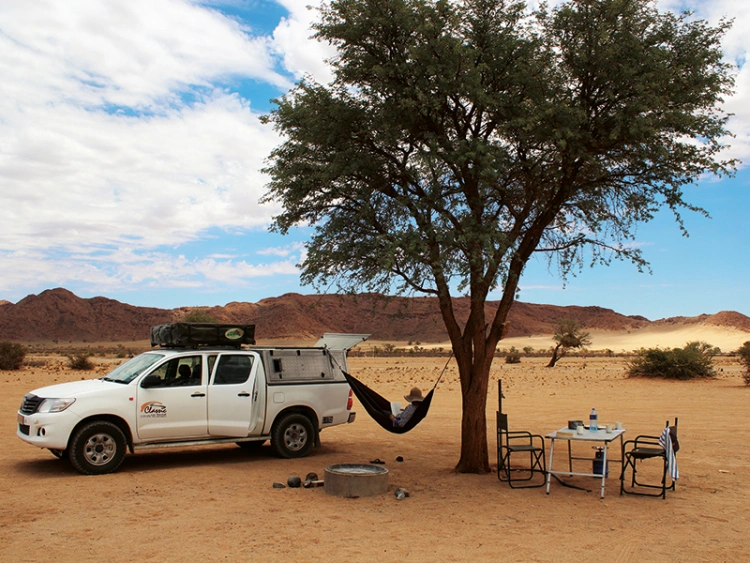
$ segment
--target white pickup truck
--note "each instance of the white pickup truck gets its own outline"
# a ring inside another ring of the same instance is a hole
[[[253,346],[237,347],[160,348],[136,356],[99,379],[70,382],[37,389],[25,395],[17,417],[18,437],[35,446],[48,449],[58,457],[68,457],[75,468],[83,474],[105,474],[116,470],[123,462],[127,448],[132,452],[146,448],[235,442],[243,448],[257,447],[270,439],[275,454],[287,458],[306,456],[319,439],[319,431],[329,427],[354,421],[351,390],[341,371],[346,368],[346,351],[370,335],[327,334],[313,347],[306,348]]]

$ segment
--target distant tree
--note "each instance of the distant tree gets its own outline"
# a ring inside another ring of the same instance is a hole
[[[6,342],[0,342],[0,369],[5,370],[16,370],[20,369],[24,362],[27,351],[26,347],[18,343],[10,342],[4,341]]]
[[[630,377],[642,377],[687,380],[699,378],[710,378],[715,376],[713,360],[719,349],[703,342],[690,342],[683,348],[663,349],[657,348],[641,349],[635,357],[628,365],[627,371]]]
[[[544,253],[565,275],[587,263],[608,264],[614,257],[647,266],[638,248],[629,244],[639,223],[649,221],[660,207],[670,208],[682,229],[680,210],[704,211],[684,201],[682,187],[708,173],[732,173],[735,163],[719,159],[727,118],[719,106],[734,84],[729,63],[723,62],[720,41],[729,23],[713,27],[690,16],[662,12],[648,0],[573,0],[549,9],[527,10],[524,3],[498,0],[333,0],[322,8],[316,37],[335,46],[333,82],[324,86],[306,78],[280,100],[265,122],[273,124],[285,141],[271,153],[266,171],[271,179],[263,202],[280,204],[281,213],[274,218],[273,229],[284,234],[300,223],[314,228],[302,266],[301,280],[325,291],[417,292],[436,295],[457,363],[462,391],[461,452],[457,472],[489,472],[486,406],[491,365],[526,264],[534,253]],[[452,293],[456,290],[469,296],[470,310],[465,321],[454,311]],[[503,295],[494,311],[484,309],[489,293],[500,287]]]
[[[188,312],[181,318],[181,322],[196,323],[217,323],[218,321],[214,316],[208,313],[207,309],[199,309],[195,308],[197,309],[192,309]]]
[[[532,355],[534,352],[534,348],[531,346],[525,346],[523,349],[524,352],[527,357]]]
[[[553,339],[557,345],[553,349],[553,354],[551,359],[546,367],[554,367],[559,359],[566,355],[569,350],[575,348],[582,348],[591,344],[592,341],[589,332],[584,331],[577,321],[570,319],[560,319],[556,324]]]
[[[740,361],[743,366],[745,370],[743,376],[744,382],[748,385],[750,385],[750,341],[746,341],[736,352],[739,357]]]

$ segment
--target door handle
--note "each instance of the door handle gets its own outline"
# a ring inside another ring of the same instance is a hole
[[[200,392],[196,392],[191,395],[191,397],[205,397],[205,393]]]
[[[251,395],[247,392],[243,392],[245,391],[238,393],[238,396],[241,397],[248,397]]]

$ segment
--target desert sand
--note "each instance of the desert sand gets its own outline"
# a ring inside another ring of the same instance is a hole
[[[626,378],[624,358],[563,358],[555,369],[544,369],[547,358],[522,358],[521,364],[505,365],[500,358],[494,364],[487,411],[490,463],[496,465],[495,417],[498,379],[503,381],[504,407],[513,428],[546,434],[598,408],[601,424],[623,421],[626,439],[659,432],[667,419],[679,418],[681,480],[666,499],[619,496],[619,464],[612,462],[604,500],[599,498],[596,479],[577,477],[575,482],[593,492],[565,488],[553,482],[549,496],[543,488],[515,490],[498,481],[497,474],[467,475],[452,472],[459,456],[461,399],[455,363],[450,364],[438,388],[428,417],[408,435],[393,435],[380,429],[355,402],[357,421],[322,432],[322,446],[304,459],[283,460],[273,457],[268,446],[250,454],[233,445],[154,450],[128,457],[116,474],[92,477],[79,475],[70,464],[19,440],[15,434],[17,409],[25,392],[60,381],[97,377],[121,360],[95,357],[97,372],[72,372],[59,356],[43,358],[17,372],[0,372],[0,561],[114,562],[217,561],[408,561],[661,562],[744,562],[750,560],[750,540],[748,467],[750,432],[744,423],[750,392],[735,358],[719,357],[717,379],[689,383]],[[271,484],[341,463],[366,463],[379,457],[389,471],[389,493],[373,497],[348,499],[327,495],[323,489],[274,489]],[[445,358],[358,358],[350,358],[350,371],[385,396],[398,400],[413,386],[429,389],[444,366]],[[411,494],[399,502],[392,493],[401,486]]]

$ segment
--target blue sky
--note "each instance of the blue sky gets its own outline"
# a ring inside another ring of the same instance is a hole
[[[309,24],[316,16],[317,0],[227,0],[223,1],[143,0],[90,2],[85,0],[4,0],[0,5],[0,239],[0,298],[14,302],[45,289],[64,287],[82,297],[105,296],[135,305],[168,308],[260,300],[290,292],[313,293],[313,288],[300,286],[298,268],[309,231],[302,228],[285,237],[266,231],[277,207],[257,204],[267,180],[259,171],[279,137],[258,118],[272,108],[269,99],[280,96],[306,73],[325,83],[331,78],[324,60],[334,54],[330,46],[310,40]],[[640,228],[636,239],[653,271],[641,274],[629,263],[584,270],[564,284],[541,263],[530,263],[521,283],[520,300],[563,305],[595,305],[654,319],[735,310],[750,316],[750,248],[745,216],[750,208],[750,172],[742,167],[734,179],[707,179],[687,189],[688,200],[709,210],[712,220],[691,213],[684,216],[691,237],[683,237],[668,212]],[[726,154],[750,163],[750,67],[744,63],[750,46],[750,3],[737,0],[658,3],[663,9],[691,9],[714,24],[726,16],[736,20],[723,45],[728,60],[738,65],[736,95],[726,101],[726,110],[735,114],[729,125],[736,136]]]

